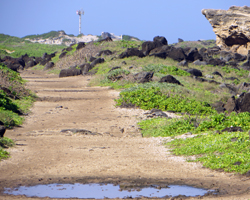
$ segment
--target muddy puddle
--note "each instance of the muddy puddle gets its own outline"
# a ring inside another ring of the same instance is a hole
[[[105,184],[96,184],[98,183],[84,184],[76,183],[74,184],[53,184],[30,186],[22,186],[13,189],[5,188],[4,194],[17,195],[24,195],[28,197],[38,197],[61,198],[77,198],[81,199],[88,198],[98,199],[111,198],[135,198],[146,197],[150,198],[154,197],[159,198],[173,197],[181,195],[189,197],[202,196],[208,193],[214,192],[204,189],[198,188],[182,185],[167,185],[165,186],[153,185],[145,187],[127,187],[123,185]]]

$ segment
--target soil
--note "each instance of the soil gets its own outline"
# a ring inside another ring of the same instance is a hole
[[[142,136],[136,124],[137,121],[144,117],[144,111],[137,109],[116,108],[114,100],[120,93],[106,87],[91,87],[87,86],[92,77],[88,76],[81,76],[60,78],[56,75],[47,75],[43,71],[27,70],[21,73],[22,78],[28,80],[27,86],[39,96],[39,100],[35,102],[31,112],[26,117],[25,123],[20,127],[7,131],[5,136],[15,140],[16,146],[8,150],[12,157],[0,162],[0,199],[8,200],[13,199],[50,199],[48,198],[28,198],[24,196],[14,196],[3,194],[4,188],[12,188],[22,185],[32,185],[54,183],[109,183],[146,185],[157,184],[179,184],[216,190],[218,195],[208,195],[204,197],[188,198],[193,199],[250,199],[250,178],[239,174],[221,172],[203,168],[201,164],[185,162],[185,158],[171,155],[167,148],[163,145],[165,138],[146,138]]]

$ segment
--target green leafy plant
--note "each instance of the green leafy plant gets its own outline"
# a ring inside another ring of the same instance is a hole
[[[223,71],[227,73],[232,73],[233,72],[237,75],[241,77],[245,76],[249,74],[249,71],[247,70],[241,69],[237,69],[227,66],[225,66],[221,68],[222,70]]]
[[[9,157],[9,153],[3,149],[14,146],[14,144],[13,140],[9,139],[10,138],[2,137],[4,138],[0,138],[0,160],[4,159]]]
[[[14,112],[18,112],[18,108],[19,109],[17,105],[14,103],[12,101],[9,97],[6,96],[5,91],[4,93],[1,89],[0,91],[0,108],[3,110],[10,110]]]
[[[173,148],[172,151],[175,155],[188,155],[186,156],[196,155],[196,159],[189,161],[198,161],[202,162],[204,166],[213,169],[222,169],[225,171],[231,172],[234,171],[243,174],[250,170],[250,147],[250,141],[249,136],[247,132],[227,132],[223,134],[215,134],[210,133],[206,135],[199,135],[193,138],[182,139],[178,139],[166,144]]]
[[[160,73],[165,75],[167,74],[171,75],[186,76],[190,76],[190,73],[187,72],[181,69],[176,67],[177,66],[168,66],[160,64],[150,64],[148,65],[147,65],[143,67],[143,71],[152,71],[156,73]]]
[[[112,80],[113,79],[118,76],[121,75],[126,75],[130,74],[130,71],[122,69],[116,69],[111,71],[107,74],[107,78]]]
[[[173,118],[175,119],[156,119],[144,120],[138,123],[142,131],[143,135],[148,136],[160,136],[162,137],[179,135],[184,133],[191,132],[197,134],[214,131],[220,131],[226,128],[231,127],[241,127],[245,131],[250,130],[250,113],[246,112],[237,114],[233,112],[229,115],[222,113],[218,114],[218,113],[207,116],[198,116],[200,115],[192,116],[184,116],[180,119]],[[156,129],[153,124],[154,124],[158,127]]]
[[[143,120],[138,123],[142,131],[143,136],[146,137],[150,136],[157,137],[163,137],[174,136],[179,135],[184,133],[193,131],[195,128],[194,124],[190,123],[188,120],[182,119],[177,119],[155,118],[153,119]]]
[[[0,81],[1,85],[0,94],[0,120],[5,124],[3,125],[10,128],[14,126],[21,125],[25,119],[19,115],[24,112],[28,112],[29,107],[30,108],[36,97],[36,96],[29,91],[30,90],[25,89],[24,84],[25,81],[20,77],[19,73],[16,72],[9,69],[4,65],[0,64],[0,73],[1,77]]]
[[[197,101],[196,100],[191,98],[187,98],[178,94],[172,94],[166,95],[162,93],[158,87],[152,87],[147,89],[139,87],[137,90],[129,91],[122,91],[120,94],[120,98],[116,100],[117,104],[115,105],[120,106],[122,106],[128,104],[132,104],[143,109],[148,110],[155,108],[163,110],[168,110],[177,112],[181,112],[193,114],[207,114],[216,113],[216,111],[210,107],[210,105],[205,102],[201,102]]]

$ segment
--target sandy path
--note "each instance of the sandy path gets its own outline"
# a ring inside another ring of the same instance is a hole
[[[23,77],[28,80],[27,86],[36,93],[42,100],[35,103],[23,126],[6,132],[6,136],[15,140],[18,145],[10,150],[11,158],[0,162],[0,192],[6,187],[15,187],[19,185],[31,185],[52,183],[99,182],[113,182],[117,183],[134,182],[144,185],[151,184],[184,184],[211,189],[219,189],[221,196],[207,196],[202,199],[250,199],[250,179],[229,173],[218,172],[203,168],[198,164],[184,162],[182,158],[172,156],[168,153],[166,148],[161,145],[163,138],[142,138],[136,126],[137,119],[142,112],[138,110],[130,110],[115,108],[113,99],[117,97],[118,92],[107,88],[93,87],[87,87],[90,77],[77,76],[60,79],[52,75],[46,75],[41,72],[28,70],[22,73]],[[95,135],[87,135],[79,133],[61,132],[62,129],[73,129],[71,128],[85,129],[99,134]],[[30,199],[23,196],[10,196],[0,193],[0,199]]]

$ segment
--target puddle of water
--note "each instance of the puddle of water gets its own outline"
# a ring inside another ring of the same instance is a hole
[[[54,184],[31,186],[29,187],[23,186],[13,189],[7,188],[6,187],[4,193],[14,195],[24,195],[28,197],[38,197],[61,198],[92,198],[96,199],[111,198],[125,198],[148,197],[153,197],[162,198],[168,196],[172,196],[172,197],[180,195],[191,196],[202,196],[209,192],[208,190],[187,186],[171,185],[166,188],[157,189],[157,187],[136,188],[127,190],[121,190],[119,185],[107,184],[82,184],[77,183],[73,184]]]

